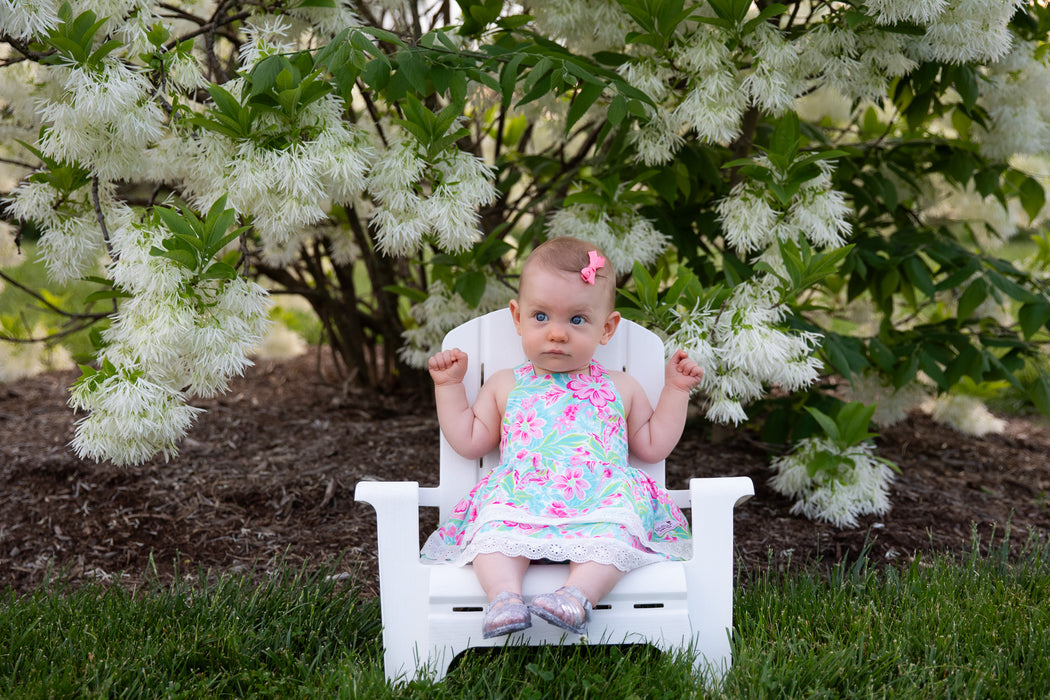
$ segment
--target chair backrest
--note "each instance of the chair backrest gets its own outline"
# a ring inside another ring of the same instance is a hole
[[[468,370],[464,380],[468,401],[473,402],[486,377],[501,369],[516,367],[526,361],[509,309],[502,309],[471,320],[449,332],[443,342],[443,349],[457,347],[468,354]],[[609,343],[598,348],[595,359],[607,369],[624,371],[639,381],[649,398],[651,405],[655,406],[664,384],[664,351],[662,341],[652,332],[633,322],[623,319]],[[481,476],[499,464],[499,453],[496,449],[481,460],[469,460],[456,453],[442,435],[440,459],[440,485],[431,505],[439,506],[441,519],[447,517],[455,503],[468,493]],[[661,486],[665,485],[664,461],[654,464],[645,463],[631,456],[632,465],[645,471]]]

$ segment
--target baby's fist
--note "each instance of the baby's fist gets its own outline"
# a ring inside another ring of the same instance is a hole
[[[685,351],[678,349],[670,359],[666,368],[665,379],[667,383],[683,391],[690,391],[700,385],[705,371],[694,361],[688,355]]]
[[[461,382],[466,374],[468,357],[464,352],[456,348],[437,353],[428,360],[428,368],[435,385],[453,384]]]

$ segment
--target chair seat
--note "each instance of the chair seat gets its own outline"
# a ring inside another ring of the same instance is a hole
[[[590,643],[617,644],[652,644],[660,648],[678,647],[694,637],[689,618],[686,577],[681,562],[662,562],[639,568],[627,573],[610,594],[592,611],[586,638]],[[570,634],[535,617],[533,627],[505,638],[481,639],[481,626],[487,601],[470,566],[430,565],[430,613],[427,622],[430,640],[434,646],[460,649],[485,646],[557,644],[581,639],[578,635]],[[530,567],[524,580],[523,591],[525,599],[554,590],[564,584],[568,568],[565,564],[538,564]]]

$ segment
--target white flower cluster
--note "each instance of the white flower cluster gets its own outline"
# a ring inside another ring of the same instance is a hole
[[[737,424],[747,419],[744,405],[760,398],[767,384],[781,385],[786,391],[796,391],[813,383],[819,377],[820,363],[813,355],[821,337],[813,333],[792,333],[782,328],[786,313],[776,301],[776,291],[768,284],[746,282],[737,286],[721,309],[707,307],[676,311],[678,329],[664,343],[669,353],[681,347],[705,370],[700,390],[706,394],[706,417],[715,422]]]
[[[133,295],[123,300],[111,326],[102,333],[106,344],[97,358],[103,367],[111,366],[116,369],[99,381],[83,381],[72,391],[71,406],[91,413],[79,421],[73,446],[79,456],[95,459],[107,458],[119,465],[140,462],[159,452],[169,457],[177,453],[177,443],[200,410],[187,405],[188,395],[209,397],[226,390],[229,379],[251,365],[248,355],[259,343],[268,327],[268,296],[262,287],[245,279],[193,281],[190,271],[166,258],[150,254],[152,248],[161,244],[168,231],[131,223],[116,230],[111,238],[118,257],[110,265],[111,277],[119,288]]]
[[[795,100],[804,88],[805,83],[798,79],[798,74],[800,58],[797,46],[786,38],[784,34],[778,31],[766,23],[762,23],[747,37],[748,43],[755,56],[751,72],[744,78],[743,85],[751,104],[773,115],[780,115],[793,106]]]
[[[917,41],[916,52],[920,58],[941,61],[947,63],[965,63],[975,61],[996,61],[1010,52],[1012,37],[1008,23],[1018,8],[1023,4],[1023,0],[956,0],[945,4],[943,11],[928,23],[925,35]]]
[[[24,180],[11,194],[8,204],[8,211],[14,218],[33,221],[43,230],[38,250],[52,279],[62,285],[91,273],[104,253],[104,241],[91,198],[90,187],[84,186],[73,192],[61,192],[47,182]],[[132,211],[113,196],[113,185],[102,184],[99,189],[100,207],[108,223],[117,228],[131,221]]]
[[[742,115],[746,107],[747,94],[742,88],[722,31],[702,25],[686,40],[676,44],[674,50],[675,63],[690,81],[684,98],[675,111],[681,122],[694,130],[701,140],[712,143],[729,144],[740,132]]]
[[[85,382],[72,387],[69,405],[75,409],[89,411],[88,415],[78,421],[75,435],[71,444],[78,457],[99,461],[107,458],[119,466],[141,463],[158,453],[168,458],[178,453],[177,442],[187,431],[202,409],[187,405],[182,393],[152,381],[126,366],[97,382]]]
[[[150,251],[168,235],[166,229],[132,224],[114,233],[113,243],[120,256],[110,266],[111,277],[120,288],[134,295],[122,301],[118,315],[103,335],[108,344],[101,356],[119,365],[128,364],[142,368],[153,381],[207,397],[225,391],[229,377],[242,373],[251,363],[246,357],[261,340],[268,326],[268,295],[262,287],[239,277],[233,280],[203,280],[192,284],[191,273],[167,258],[151,255]]]
[[[742,115],[747,105],[748,93],[743,87],[722,31],[701,24],[688,37],[684,37],[672,47],[672,65],[655,56],[639,56],[621,65],[618,71],[630,85],[646,93],[657,107],[647,107],[650,119],[630,134],[640,160],[647,165],[663,163],[672,158],[683,142],[682,132],[692,129],[701,140],[711,143],[728,144],[740,133]],[[682,80],[687,86],[682,97],[671,90],[671,83]],[[769,68],[776,59],[770,59]]]
[[[426,160],[421,144],[410,136],[405,135],[394,140],[381,155],[368,177],[368,186],[378,203],[371,218],[379,249],[391,255],[410,255],[419,250],[428,234],[433,234],[442,250],[460,252],[468,249],[481,238],[477,208],[495,201],[497,193],[492,181],[492,168],[480,159],[453,146],[447,149],[431,161]]]
[[[61,95],[43,99],[40,105],[40,115],[49,127],[40,140],[40,150],[56,160],[80,163],[105,180],[121,180],[142,169],[144,162],[143,154],[147,147],[161,136],[164,115],[151,96],[152,88],[142,73],[111,55],[105,58],[97,69],[75,66],[52,66],[50,79],[63,87]]]
[[[669,349],[681,347],[706,370],[701,388],[707,395],[707,417],[714,421],[739,423],[747,418],[744,406],[762,395],[764,385],[773,384],[792,392],[810,385],[819,377],[820,363],[813,355],[822,337],[811,332],[791,332],[785,328],[786,312],[779,300],[780,281],[775,274],[763,274],[737,285],[721,309],[703,308],[677,311],[679,329],[666,341]],[[831,168],[822,161],[819,174],[802,185],[788,207],[781,206],[758,180],[741,181],[717,206],[726,242],[744,257],[756,254],[784,277],[784,265],[777,246],[779,241],[798,241],[804,237],[817,247],[841,247],[852,230],[846,216],[850,213],[842,194],[831,188]],[[762,167],[772,167],[766,158],[755,161]]]
[[[528,7],[535,18],[535,24],[541,33],[562,39],[564,43],[579,52],[587,54],[598,51],[623,48],[625,35],[635,26],[630,17],[614,0],[532,0]]]
[[[886,78],[881,74],[875,61],[863,56],[861,35],[851,30],[829,24],[823,24],[806,33],[799,41],[800,58],[797,79],[804,84],[809,80],[828,85],[850,100],[880,98],[885,92]]]
[[[192,161],[185,179],[185,190],[197,207],[207,209],[219,193],[227,191],[229,204],[242,216],[249,217],[262,239],[265,256],[274,264],[288,263],[297,252],[298,237],[305,229],[326,219],[328,202],[350,203],[362,192],[373,152],[368,136],[364,131],[339,119],[340,100],[329,95],[308,107],[320,128],[312,140],[293,142],[283,148],[269,148],[252,141],[234,142],[224,136],[207,132],[191,153]]]
[[[360,27],[362,22],[352,8],[353,3],[349,0],[335,0],[332,7],[317,6],[309,2],[303,2],[298,7],[294,6],[288,7],[286,11],[289,15],[304,23],[310,33],[318,34],[324,40],[330,39],[347,27]]]
[[[825,161],[819,161],[820,173],[803,184],[795,197],[787,207],[782,206],[764,184],[756,180],[744,180],[736,184],[728,195],[718,203],[717,209],[727,243],[743,255],[774,248],[778,241],[797,241],[804,237],[814,246],[820,248],[837,248],[845,244],[852,231],[852,226],[847,219],[850,209],[842,193],[832,188],[832,167]],[[771,170],[781,184],[785,184],[786,176],[773,168],[765,157],[755,158],[756,164]]]
[[[948,6],[948,0],[866,0],[867,8],[873,15],[878,23],[886,25],[907,22],[924,25],[928,24],[941,15]]]
[[[550,217],[546,227],[548,237],[571,236],[591,243],[603,250],[616,269],[618,274],[629,272],[636,261],[646,266],[656,261],[669,245],[667,238],[647,219],[632,209],[624,207],[610,212],[597,205],[585,204],[574,204],[556,211]]]
[[[963,394],[945,394],[937,397],[926,403],[924,407],[935,421],[947,425],[964,434],[979,437],[988,434],[998,434],[1005,430],[1006,422],[992,414],[980,399],[974,396]]]
[[[402,332],[405,343],[399,350],[399,357],[411,367],[425,368],[430,357],[440,351],[444,336],[452,329],[481,314],[506,307],[513,295],[512,290],[494,278],[488,276],[484,292],[477,308],[473,308],[457,293],[440,280],[436,280],[429,285],[427,299],[411,308],[410,315],[417,325]]]
[[[294,259],[307,229],[327,219],[327,207],[332,203],[351,204],[362,194],[375,153],[368,132],[342,118],[345,106],[339,97],[329,94],[303,108],[294,124],[281,123],[279,117],[268,115],[258,127],[276,132],[271,143],[234,139],[211,131],[160,140],[152,152],[152,173],[157,179],[181,182],[184,194],[198,208],[206,211],[223,192],[227,193],[228,205],[253,224],[261,238],[264,256],[270,264],[283,265]],[[240,49],[246,72],[256,62],[269,55],[294,50],[295,44],[287,18],[256,18],[250,26],[249,39]],[[234,96],[240,96],[245,82],[240,77],[223,86]]]
[[[9,35],[22,40],[45,34],[59,24],[58,10],[61,3],[56,0],[0,0],[0,24]]]
[[[987,110],[989,116],[984,125],[975,125],[982,154],[990,158],[1004,161],[1016,154],[1044,154],[1050,152],[1050,60],[1045,52],[1037,53],[1037,45],[1021,42],[1002,60],[988,66],[985,79],[979,82],[981,102]]]
[[[927,397],[927,392],[921,383],[914,381],[899,388],[894,387],[875,371],[867,371],[849,378],[851,383],[846,392],[850,400],[877,406],[871,419],[874,424],[881,427],[891,426],[905,419],[911,410],[919,407]]]
[[[778,492],[796,500],[790,512],[833,524],[839,527],[857,527],[859,515],[884,515],[890,508],[888,493],[894,474],[890,468],[874,457],[874,444],[869,441],[843,449],[825,438],[807,438],[798,442],[792,454],[775,459],[771,465],[775,473],[770,480],[771,487]],[[834,461],[834,470],[818,469],[810,474],[810,466],[828,457]]]

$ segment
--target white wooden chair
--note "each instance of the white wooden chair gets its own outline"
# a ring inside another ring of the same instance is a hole
[[[592,612],[586,638],[575,636],[537,619],[530,629],[485,641],[480,633],[487,600],[470,566],[428,565],[420,562],[419,507],[437,507],[442,521],[485,472],[499,463],[498,450],[480,461],[464,459],[440,437],[440,486],[427,488],[415,482],[359,481],[354,499],[370,503],[376,509],[385,675],[390,680],[431,674],[440,681],[454,657],[469,647],[574,643],[648,643],[662,650],[685,649],[694,655],[694,667],[718,680],[731,664],[730,631],[732,626],[733,540],[733,508],[755,493],[748,477],[690,479],[689,489],[670,491],[678,507],[690,508],[694,555],[687,561],[654,563],[629,572]],[[470,356],[465,384],[469,401],[473,401],[486,375],[526,361],[508,309],[471,320],[447,334],[443,348],[459,347]],[[595,359],[609,369],[623,369],[639,380],[654,406],[664,381],[664,352],[658,336],[638,325],[623,319],[610,344],[600,347]],[[561,586],[568,573],[564,563],[530,566],[523,583],[525,599]],[[664,463],[648,464],[631,461],[664,486]]]

